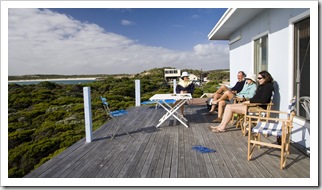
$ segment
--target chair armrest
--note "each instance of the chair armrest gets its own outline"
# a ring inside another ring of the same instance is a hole
[[[244,100],[244,98],[241,98],[235,97],[232,99],[234,100],[234,104],[239,103],[241,103],[247,100]]]
[[[273,121],[278,122],[276,121],[283,122],[290,122],[290,121],[289,119],[277,118],[264,117],[260,116],[256,116],[246,115],[247,118],[252,119],[264,120]]]
[[[266,113],[272,113],[285,114],[289,114],[287,112],[275,110],[258,110],[257,112],[261,113],[265,112]]]
[[[242,103],[245,105],[250,107],[262,105],[273,105],[273,103],[269,102],[271,103]]]

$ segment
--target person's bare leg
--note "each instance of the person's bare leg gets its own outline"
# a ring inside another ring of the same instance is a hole
[[[230,121],[233,114],[233,113],[244,114],[246,113],[247,106],[242,104],[230,104],[226,106],[222,121],[215,129],[219,131],[225,131],[225,129]]]
[[[218,118],[222,118],[224,109],[226,105],[226,102],[224,101],[220,101],[218,104]]]
[[[215,101],[216,103],[217,99],[221,98],[222,95],[220,94],[215,93],[213,97],[212,106],[210,111],[208,112],[213,112],[215,110],[216,104],[214,104]]]
[[[180,108],[182,116],[183,114],[184,116],[184,106],[183,104]]]
[[[221,94],[230,89],[227,88],[227,86],[223,85],[214,93],[217,94],[215,93],[220,94]]]
[[[212,103],[217,104],[218,104],[218,102],[226,100],[229,100],[233,98],[234,96],[234,94],[230,91],[226,91],[221,97],[214,102]]]
[[[178,109],[180,109],[182,116],[184,112],[184,105],[183,105]],[[181,101],[177,101],[173,104],[173,108],[174,107]]]
[[[221,123],[222,119],[223,112],[226,105],[226,101],[220,101],[218,104],[218,117],[215,119],[211,121],[214,123]],[[217,127],[211,126],[210,129],[213,129]]]

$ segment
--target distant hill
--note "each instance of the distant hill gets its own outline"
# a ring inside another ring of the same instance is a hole
[[[89,75],[64,75],[46,74],[36,74],[34,75],[22,75],[8,76],[8,79],[9,81],[14,80],[31,80],[48,79],[58,79],[75,78],[105,78],[110,76],[115,77],[121,78],[124,77],[129,77],[134,75],[126,74],[117,74],[109,75],[105,74]]]
[[[136,76],[139,76],[160,74],[164,75],[163,74],[162,70],[171,68],[173,67],[166,67],[162,68],[156,68],[148,70],[146,70],[140,73],[136,74],[103,74],[83,75],[68,75],[48,74],[43,74],[23,75],[12,75],[8,76],[8,81],[15,80],[31,80],[50,79],[57,79],[78,78],[93,78],[102,79],[108,77],[120,78],[125,77],[132,78]],[[207,77],[209,73],[210,74],[221,72],[229,72],[229,70],[211,70],[207,71],[188,69],[180,69],[183,71],[187,71],[192,74],[199,76],[202,74],[203,77]]]

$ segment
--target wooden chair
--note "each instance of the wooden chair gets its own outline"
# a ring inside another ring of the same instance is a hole
[[[272,110],[268,111],[269,110],[260,110],[257,116],[253,116],[247,115],[249,126],[253,125],[252,124],[252,119],[256,119],[256,126],[252,128],[252,127],[248,127],[248,148],[247,159],[250,160],[254,151],[255,146],[258,145],[258,147],[263,146],[280,149],[281,153],[280,154],[280,169],[283,169],[285,166],[287,157],[290,153],[290,140],[293,124],[293,118],[295,114],[294,111],[296,100],[295,96],[290,102],[288,109],[288,112],[284,112]],[[261,135],[268,136],[274,136],[282,138],[280,144],[265,142],[261,141]],[[267,114],[272,113],[280,115],[278,118],[274,118],[265,116],[261,116],[261,112],[266,112]],[[288,116],[286,118],[280,117],[284,115]]]
[[[252,103],[246,104],[247,108],[247,110],[246,114],[238,114],[237,117],[236,128],[240,127],[242,132],[243,136],[246,136],[248,127],[248,118],[247,116],[259,116],[259,115],[263,116],[270,117],[270,113],[265,111],[270,111],[273,105],[274,92],[272,92],[271,99],[269,103]],[[266,106],[266,110],[261,107],[259,106]]]
[[[241,129],[244,136],[246,136],[247,132],[249,126],[252,126],[248,124],[249,122],[249,118],[246,116],[255,116],[270,117],[270,112],[271,108],[273,105],[272,98],[270,102],[265,104],[266,103],[253,103],[247,104],[247,113],[244,115],[243,116],[240,122]],[[260,106],[266,106],[266,109],[261,108]]]
[[[231,124],[236,126],[236,128],[237,128],[241,127],[243,120],[244,115],[242,114],[233,114],[231,121]],[[236,97],[233,99],[234,103],[235,104],[244,102],[244,99],[238,98]]]

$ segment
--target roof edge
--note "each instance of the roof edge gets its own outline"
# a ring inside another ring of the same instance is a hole
[[[214,27],[208,35],[208,39],[210,40],[214,40],[214,36],[216,32],[220,29],[223,24],[225,24],[225,23],[237,9],[238,8],[229,8],[224,14]],[[229,40],[227,39],[221,39],[224,40]]]

